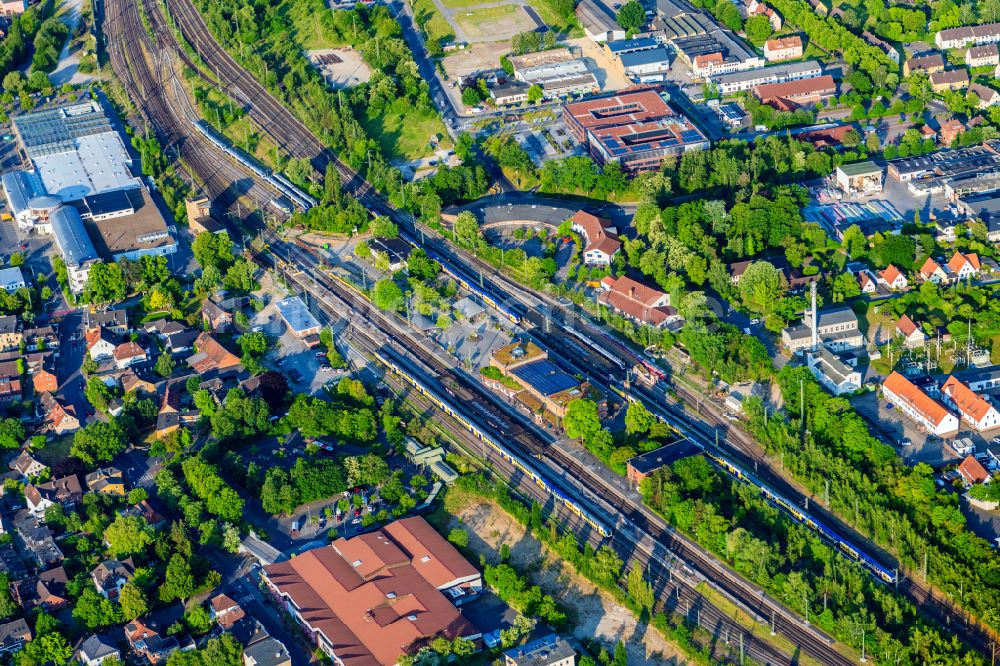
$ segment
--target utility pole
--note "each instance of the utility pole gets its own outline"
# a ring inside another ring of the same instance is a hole
[[[770,635],[775,637],[776,633],[776,622],[775,624],[776,617],[775,612],[776,611],[772,610],[771,627]]]
[[[927,580],[928,560],[928,554],[926,550],[925,551],[923,561],[923,580],[925,584]]]

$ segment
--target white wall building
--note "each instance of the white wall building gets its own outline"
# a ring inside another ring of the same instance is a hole
[[[894,404],[898,409],[927,430],[931,434],[942,437],[956,434],[959,428],[959,419],[942,405],[899,373],[894,371],[883,381],[882,390],[884,399]]]

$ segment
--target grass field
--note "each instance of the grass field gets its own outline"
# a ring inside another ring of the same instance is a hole
[[[432,0],[413,0],[412,4],[413,10],[417,23],[424,31],[429,39],[435,39],[445,42],[455,40],[454,31],[446,19],[437,8]]]
[[[484,39],[495,35],[498,40],[517,32],[532,30],[535,26],[528,16],[515,5],[498,6],[475,9],[454,16],[455,19],[471,39]]]
[[[409,161],[429,156],[435,151],[429,144],[430,137],[436,134],[444,138],[441,143],[440,148],[449,148],[450,144],[444,124],[435,111],[422,111],[410,108],[404,111],[395,108],[386,110],[376,116],[368,115],[361,120],[365,130],[379,143],[383,153],[390,161],[401,160]]]
[[[554,11],[552,9],[545,0],[527,0],[527,4],[531,6],[538,14],[548,27],[554,31],[569,38],[575,38],[584,36],[584,32],[575,15],[567,18],[562,17]]]
[[[316,11],[316,7],[306,0],[288,0],[282,4],[281,12],[290,22],[292,26],[292,38],[303,50],[312,50],[330,48],[343,45],[331,39],[324,30],[321,21],[324,11]],[[320,8],[324,8],[321,3]]]

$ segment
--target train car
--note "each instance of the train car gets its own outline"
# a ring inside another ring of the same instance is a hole
[[[436,261],[441,265],[443,272],[454,279],[463,288],[475,294],[486,304],[499,312],[506,318],[516,324],[521,324],[522,316],[512,308],[505,305],[486,290],[468,279],[461,273],[455,269],[442,257],[433,251],[425,250],[430,258]]]
[[[562,504],[605,538],[610,537],[612,533],[603,523],[592,516],[560,488],[519,456],[511,452],[452,407],[450,403],[400,367],[397,363],[377,352],[373,352],[374,356],[387,368],[412,386],[440,409],[458,421],[461,425],[478,439],[495,451],[502,458],[524,474],[540,487],[551,494]]]
[[[834,545],[842,554],[865,567],[877,580],[889,584],[897,582],[898,575],[884,567],[862,549],[784,497],[776,493],[753,476],[722,456],[706,450],[703,455],[734,478],[742,482],[748,483],[756,487],[766,499],[797,522],[809,528]]]

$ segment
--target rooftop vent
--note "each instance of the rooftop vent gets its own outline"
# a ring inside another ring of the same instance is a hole
[[[352,561],[352,566],[356,568],[362,564],[362,562],[360,559],[353,562]]]

